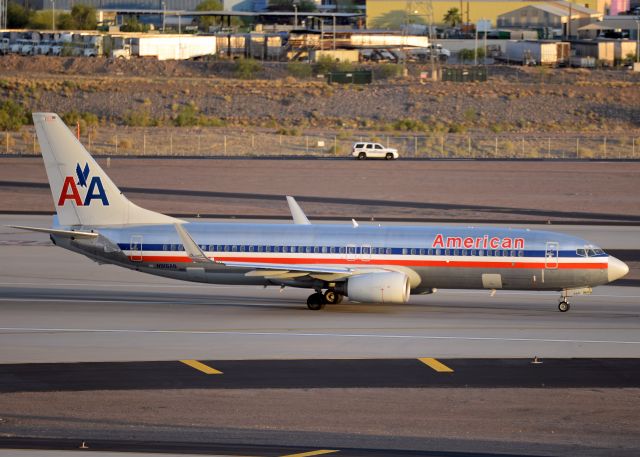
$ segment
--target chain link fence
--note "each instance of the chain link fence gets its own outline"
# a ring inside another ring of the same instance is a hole
[[[81,134],[80,139],[92,154],[104,156],[217,157],[256,157],[265,156],[288,157],[349,157],[354,142],[367,141],[378,142],[389,147],[397,148],[401,156],[407,158],[518,159],[640,159],[640,136],[620,135],[613,136],[527,135],[423,134],[388,134],[384,133],[364,135],[331,134],[319,135],[289,130],[287,134],[258,132],[253,133],[182,129],[135,129],[96,128]],[[2,132],[0,142],[0,155],[40,155],[39,147],[33,128],[24,128],[19,132]]]

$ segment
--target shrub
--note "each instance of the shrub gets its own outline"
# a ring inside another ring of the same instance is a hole
[[[235,61],[234,72],[236,76],[242,79],[254,79],[257,73],[262,70],[262,64],[254,59],[247,58],[249,59],[242,58]]]
[[[296,136],[300,135],[300,131],[297,128],[293,127],[289,128],[283,127],[279,127],[276,131],[277,134],[289,136]]]
[[[403,71],[403,66],[398,64],[385,63],[377,66],[374,70],[374,74],[376,79],[384,79],[395,78],[401,76]]]
[[[392,129],[398,131],[410,131],[414,132],[425,131],[427,130],[427,126],[422,122],[414,119],[407,118],[405,119],[400,119],[396,121],[392,125]]]
[[[466,130],[465,126],[461,124],[455,123],[451,123],[449,127],[449,132],[452,133],[464,133]]]
[[[25,125],[29,123],[29,117],[26,109],[22,105],[17,103],[12,100],[8,100],[0,104],[0,131],[16,131],[20,129],[22,125]]]
[[[156,123],[147,110],[138,110],[134,111],[131,111],[125,115],[124,122],[126,125],[134,127],[146,127],[155,125]]]
[[[309,78],[312,74],[312,69],[311,65],[305,62],[298,62],[292,61],[287,64],[287,69],[288,73],[297,78]]]
[[[313,66],[314,74],[326,74],[335,70],[337,66],[337,62],[329,56],[321,56],[315,63]]]
[[[184,105],[179,111],[177,115],[174,120],[175,125],[180,127],[189,126],[194,126],[198,125],[199,121],[199,117],[197,108],[194,105],[190,104],[188,105]]]

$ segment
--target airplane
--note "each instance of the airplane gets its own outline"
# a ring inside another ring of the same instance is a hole
[[[559,291],[560,295],[558,308],[562,313],[570,310],[569,297],[591,293],[592,287],[609,283],[626,275],[629,270],[627,265],[586,240],[550,231],[480,227],[361,226],[354,220],[349,224],[312,224],[292,197],[288,199],[294,223],[276,224],[189,222],[142,208],[127,199],[56,113],[33,113],[33,119],[56,210],[52,228],[12,226],[16,228],[47,233],[55,245],[84,255],[101,264],[110,264],[168,278],[206,283],[307,288],[314,292],[307,298],[307,308],[320,311],[328,304],[338,304],[346,297],[355,302],[394,304],[407,304],[410,295],[432,293],[440,289],[471,289],[508,290]]]

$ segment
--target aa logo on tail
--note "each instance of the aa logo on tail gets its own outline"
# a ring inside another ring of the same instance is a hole
[[[78,162],[76,169],[77,182],[73,176],[67,176],[64,181],[58,202],[58,206],[63,206],[67,200],[71,200],[78,206],[90,206],[93,200],[100,200],[104,206],[108,206],[109,202],[107,197],[100,176],[92,176],[89,182],[90,169],[87,162],[82,168]],[[83,201],[80,195],[79,187],[87,190]]]

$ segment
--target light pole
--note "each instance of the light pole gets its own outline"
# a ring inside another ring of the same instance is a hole
[[[56,31],[55,30],[55,0],[51,0],[52,8],[52,30]]]
[[[637,28],[636,43],[636,62],[640,62],[640,15],[638,15],[636,19]]]
[[[165,30],[165,26],[166,8],[166,2],[164,1],[162,1],[163,12],[162,21],[162,31],[164,34]]]
[[[298,24],[298,2],[294,0],[292,3],[294,10],[294,28],[297,28]]]

